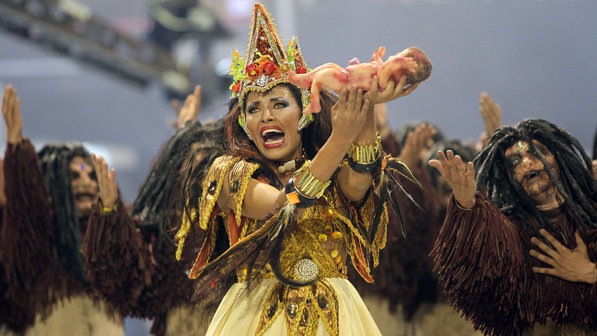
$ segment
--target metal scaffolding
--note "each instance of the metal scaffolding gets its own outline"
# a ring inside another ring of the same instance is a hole
[[[159,83],[167,90],[177,94],[184,95],[190,91],[189,70],[177,64],[169,52],[149,42],[127,36],[117,31],[106,22],[94,16],[88,8],[74,0],[0,0],[0,27],[21,37],[97,67],[127,81],[140,85],[146,85],[153,82]]]

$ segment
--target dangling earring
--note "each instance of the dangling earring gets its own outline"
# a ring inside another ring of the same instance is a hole
[[[238,122],[241,127],[244,131],[249,139],[252,140],[253,140],[247,127],[244,114],[242,113],[240,113],[238,117]]]
[[[313,114],[309,113],[307,114],[303,114],[300,119],[297,126],[298,130],[299,131],[300,131],[305,128],[311,123],[315,120]],[[308,90],[300,89],[301,93],[301,97],[302,105],[303,107],[307,106],[310,102],[310,95]]]
[[[303,114],[298,123],[298,131],[300,131],[307,127],[310,123],[314,121],[314,118],[312,114],[310,113],[306,114]]]

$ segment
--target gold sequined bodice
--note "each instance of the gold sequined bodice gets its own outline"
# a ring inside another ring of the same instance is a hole
[[[314,271],[319,278],[332,277],[346,278],[346,266],[347,249],[342,230],[343,222],[334,217],[333,211],[321,205],[317,205],[308,209],[298,221],[295,228],[283,241],[280,262],[283,274],[292,279],[302,281],[313,280],[309,277]],[[246,275],[246,269],[240,269],[237,273],[239,283],[245,281]],[[273,278],[274,276],[270,269],[262,273],[263,278]],[[242,231],[245,235],[251,233],[251,228]]]
[[[276,281],[265,299],[258,329],[255,335],[263,335],[277,317],[283,314],[288,335],[314,335],[321,320],[330,335],[338,335],[338,303],[336,294],[326,279],[331,278],[346,278],[347,256],[356,270],[366,281],[371,282],[370,268],[378,263],[380,250],[385,246],[387,229],[387,208],[383,206],[375,235],[369,236],[376,204],[376,197],[371,192],[358,206],[347,201],[336,184],[332,183],[314,206],[307,208],[301,217],[278,237],[283,237],[279,259],[282,273],[287,278],[303,282],[316,280],[311,285],[295,288]],[[257,220],[243,217],[241,213],[245,192],[250,180],[258,168],[257,164],[244,161],[232,156],[224,156],[216,159],[202,183],[203,192],[197,213],[192,208],[189,214],[185,214],[181,228],[177,234],[178,244],[177,257],[179,256],[195,215],[199,227],[209,233],[188,276],[197,277],[214,251],[216,227],[212,219],[223,215],[229,240],[231,246],[249,239],[265,225]],[[222,212],[215,205],[225,179],[227,177],[235,206],[230,211]],[[247,279],[247,268],[242,266],[235,269],[239,283]],[[264,269],[258,270],[262,279],[275,278],[269,264]],[[372,257],[373,265],[370,264],[368,256]]]

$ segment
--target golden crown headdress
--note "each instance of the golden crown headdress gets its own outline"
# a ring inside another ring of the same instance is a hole
[[[289,83],[288,78],[289,70],[298,73],[305,73],[309,71],[302,55],[298,40],[295,36],[290,40],[286,52],[280,39],[270,14],[263,5],[256,3],[254,7],[254,11],[246,59],[242,58],[238,51],[234,50],[230,70],[234,80],[230,87],[233,97],[238,95],[240,107],[244,106],[244,99],[250,91],[264,92],[281,83]],[[304,115],[299,122],[299,130],[305,127],[313,120],[312,115]],[[310,96],[307,90],[300,89],[303,107],[308,105]],[[245,131],[249,135],[246,125],[244,112],[239,114],[239,122]]]

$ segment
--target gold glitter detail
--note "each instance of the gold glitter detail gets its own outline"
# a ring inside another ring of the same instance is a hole
[[[177,244],[176,259],[180,261],[182,257],[182,250],[187,236],[189,231],[190,231],[191,223],[196,221],[197,213],[195,208],[190,209],[191,213],[190,218],[189,217],[187,208],[186,206],[184,211],[183,216],[181,227],[175,236],[178,241]],[[186,205],[187,203],[187,207],[189,203],[187,200]]]
[[[259,164],[246,162],[247,161],[239,161],[232,166],[229,173],[229,181],[239,181],[240,185],[239,189],[235,192],[233,196],[234,202],[235,216],[236,224],[240,226],[241,224],[242,206],[246,191],[249,183],[252,177],[254,172],[259,168]]]
[[[284,286],[280,283],[276,283],[270,291],[263,306],[260,320],[255,336],[263,336],[275,321],[278,316],[283,315],[286,321],[286,328],[288,336],[315,336],[320,320],[322,321],[328,333],[332,336],[337,336],[339,333],[338,322],[338,304],[336,295],[330,284],[325,280],[321,280],[312,285],[298,288],[293,288]]]
[[[335,231],[331,233],[331,237],[334,239],[338,239],[342,238],[342,233],[338,231]]]
[[[366,238],[353,222],[349,219],[350,215],[351,207],[348,201],[343,198],[338,186],[335,182],[332,188],[327,188],[333,192],[326,192],[323,197],[330,205],[330,209],[334,214],[335,219],[340,221],[345,225],[339,225],[335,226],[339,232],[343,235],[343,239],[349,251],[349,254],[353,264],[360,264],[368,277],[370,277],[370,267],[366,263],[360,262],[357,257],[358,251],[357,244],[360,245],[363,256],[366,257],[369,253],[373,258],[373,266],[377,266],[379,262],[379,251],[386,245],[388,219],[387,208],[384,203],[384,209],[378,227],[378,231],[373,242],[369,244]],[[353,213],[353,219],[359,222],[365,229],[369,229],[372,223],[374,215],[374,211],[376,202],[372,192],[362,204],[362,206]]]
[[[210,221],[213,209],[216,203],[224,181],[226,174],[232,165],[240,160],[239,158],[228,156],[222,156],[215,159],[206,176],[202,182],[202,194],[199,205],[199,225],[201,229],[206,230]],[[191,221],[188,220],[188,217],[183,215],[183,220],[180,229],[175,236],[179,239],[176,253],[176,258],[180,261],[185,240],[191,228]],[[210,186],[213,187],[213,181],[216,181],[215,190],[210,194]]]

